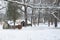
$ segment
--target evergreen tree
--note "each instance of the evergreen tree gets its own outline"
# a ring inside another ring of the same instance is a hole
[[[10,2],[9,1],[8,6],[7,13],[6,13],[9,20],[13,20],[14,24],[14,28],[15,27],[15,23],[16,21],[19,17],[20,16],[22,15],[20,14],[19,14],[17,10],[18,10],[18,8],[17,4]]]

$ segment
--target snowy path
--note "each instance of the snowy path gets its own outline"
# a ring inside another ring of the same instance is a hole
[[[0,30],[0,40],[60,40],[60,29],[58,29],[54,28],[54,30],[52,27],[52,29],[47,26],[48,25],[41,24],[43,25],[30,27],[22,28],[21,30],[15,29],[16,30],[10,29],[12,30],[8,29]],[[1,24],[0,26],[1,28]]]

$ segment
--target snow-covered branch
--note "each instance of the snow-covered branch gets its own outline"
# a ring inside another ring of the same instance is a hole
[[[42,8],[47,9],[45,8],[53,9],[51,8],[56,9],[60,9],[60,5],[58,8],[57,6],[55,7],[54,5],[50,6],[47,4],[40,4],[42,3],[36,4],[27,3],[15,1],[10,1],[8,0],[8,2],[18,3],[16,4],[26,6],[32,8]]]
[[[31,7],[32,9],[32,5],[31,5],[27,3],[15,1],[9,1],[9,0],[6,2],[10,2],[17,3],[19,5],[28,6],[26,7]]]
[[[60,19],[54,14],[55,12],[50,13],[58,20],[60,21]]]
[[[24,11],[20,8],[19,8],[22,12],[26,12]]]

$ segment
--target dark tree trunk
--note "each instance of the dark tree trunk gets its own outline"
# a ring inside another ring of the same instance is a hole
[[[27,24],[27,6],[23,6],[25,7],[25,27]],[[26,0],[24,0],[24,3],[26,3]]]
[[[27,24],[27,7],[25,5],[25,27]]]
[[[33,13],[34,9],[32,7],[32,11],[31,22],[31,26],[33,23]]]
[[[50,26],[50,20],[48,20],[48,26]]]
[[[32,15],[31,17],[31,27],[32,25]]]
[[[55,27],[57,27],[57,20],[58,19],[54,18],[55,22],[54,21]],[[59,13],[54,13],[57,18],[58,14]]]
[[[14,20],[14,24],[13,28],[15,29],[15,22]]]
[[[40,13],[39,11],[38,20],[38,26],[40,22]]]
[[[55,27],[57,27],[57,19],[55,17]]]

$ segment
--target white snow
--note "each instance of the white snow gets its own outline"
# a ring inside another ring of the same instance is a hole
[[[60,23],[58,23],[58,27],[56,28],[55,29],[54,25],[51,25],[49,28],[47,24],[48,23],[44,24],[40,24],[38,27],[38,25],[34,26],[34,24],[31,28],[31,26],[23,27],[23,28],[19,30],[20,29],[3,29],[3,25],[0,24],[0,40],[60,40]],[[6,6],[4,2],[3,1],[1,2],[0,0],[0,8],[5,7]],[[16,1],[12,1],[23,5],[27,5],[30,6],[27,4],[21,3]],[[0,12],[6,13],[5,12],[3,8],[1,11],[0,9]]]
[[[42,23],[38,26],[39,25],[34,26],[34,25],[31,27],[32,26],[24,27],[23,28],[19,30],[19,29],[1,29],[3,30],[0,29],[0,36],[0,40],[60,40],[60,29],[57,29],[60,27],[58,23],[58,28],[55,28],[52,24],[49,28],[46,22],[46,24],[42,24]],[[0,28],[3,28],[2,27],[2,25],[0,25]]]

